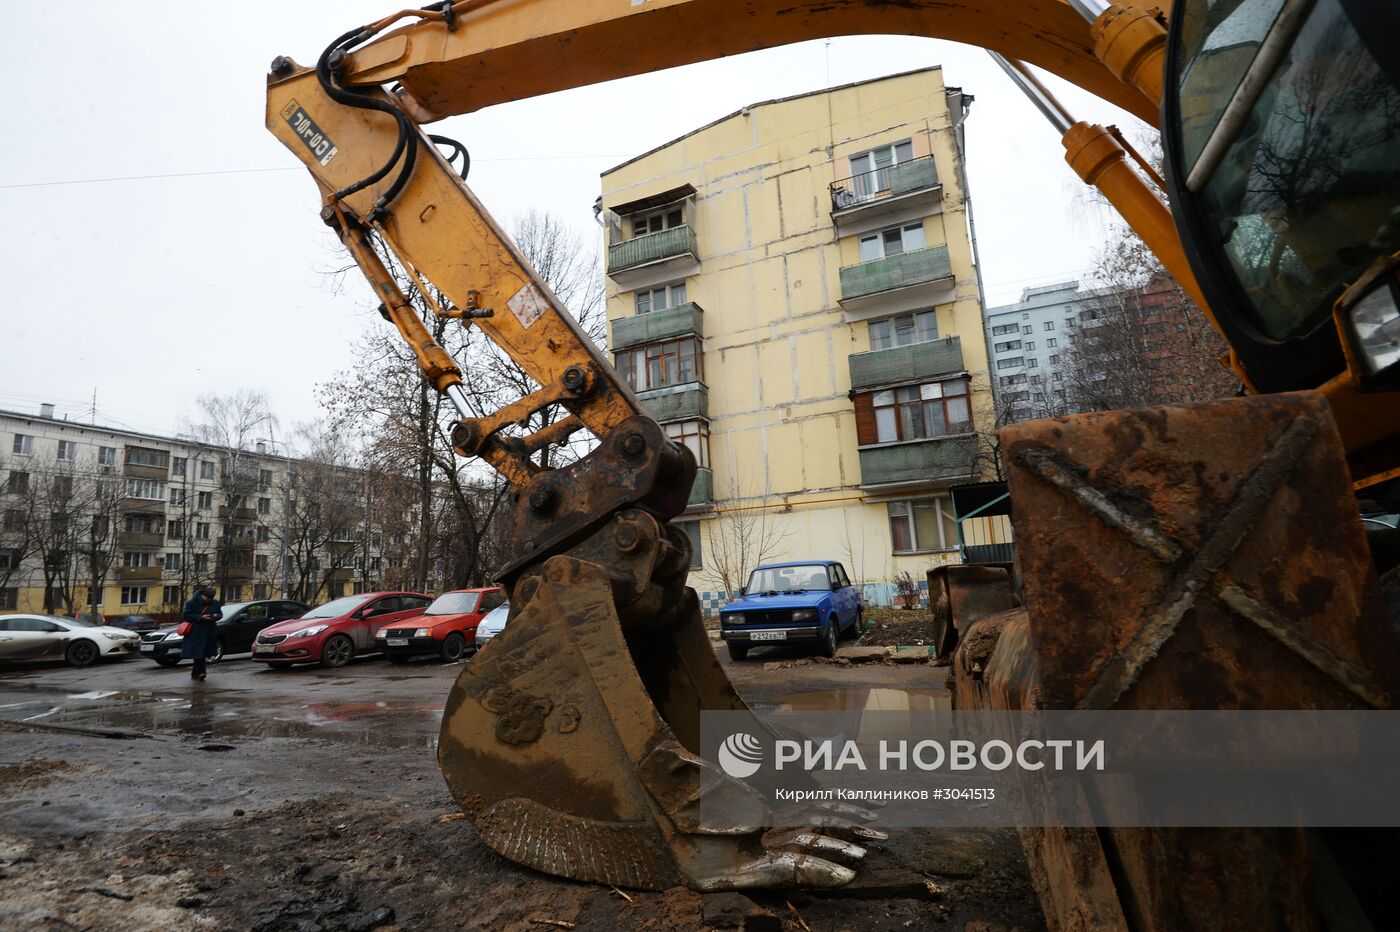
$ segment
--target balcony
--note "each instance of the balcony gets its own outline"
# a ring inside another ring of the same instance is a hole
[[[640,287],[646,284],[695,274],[699,267],[697,239],[693,228],[688,225],[680,225],[669,229],[636,237],[610,246],[608,252],[607,274],[623,289]]]
[[[142,532],[120,531],[117,536],[117,543],[119,548],[159,548],[164,546],[165,539],[163,534],[159,532]]]
[[[713,491],[713,478],[712,471],[707,468],[698,468],[687,505],[691,509],[711,506],[714,500]]]
[[[129,463],[124,463],[122,473],[126,477],[162,480],[168,479],[168,467],[140,465]]]
[[[954,336],[937,340],[851,355],[848,360],[853,391],[938,378],[963,372],[964,366],[959,337]]]
[[[906,252],[845,267],[840,270],[841,297],[839,302],[849,323],[873,316],[928,307],[953,300],[956,286],[947,247],[941,245],[915,251]]]
[[[122,582],[143,582],[158,581],[162,578],[163,568],[159,566],[137,567],[123,567],[116,567],[117,578]]]
[[[703,310],[698,304],[688,302],[670,308],[618,319],[612,320],[612,339],[609,346],[615,352],[636,346],[687,335],[703,336]]]
[[[862,233],[905,220],[920,218],[941,212],[942,189],[933,156],[925,156],[901,164],[873,170],[833,182],[830,187],[832,209],[831,215],[839,233],[845,235]]]
[[[861,473],[861,488],[870,491],[893,492],[940,486],[976,478],[977,439],[975,435],[966,434],[939,438],[866,446],[858,450]]]
[[[226,506],[220,506],[218,510],[218,517],[224,520],[249,521],[256,520],[257,514],[255,509],[243,507],[237,508],[230,508]]]
[[[691,382],[680,385],[640,392],[638,396],[646,413],[659,422],[663,422],[708,417],[708,389],[702,382]]]

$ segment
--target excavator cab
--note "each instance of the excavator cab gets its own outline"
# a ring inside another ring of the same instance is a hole
[[[1353,391],[1364,394],[1400,390],[1400,281],[1396,274],[1400,237],[1400,76],[1400,6],[1361,0],[1193,0],[1175,5],[1167,43],[1162,120],[1167,182],[1177,228],[1199,285],[1255,391],[1266,393],[1316,388],[1342,375]],[[1347,437],[1350,450],[1384,441],[1393,467],[1396,422],[1374,425],[1365,442]],[[1395,417],[1391,406],[1375,422]]]

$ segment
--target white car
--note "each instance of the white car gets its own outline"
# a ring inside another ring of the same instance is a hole
[[[124,629],[80,620],[45,615],[13,614],[0,617],[0,661],[62,658],[71,666],[80,667],[88,665],[103,657],[124,656],[137,652],[141,635]]]
[[[510,607],[509,602],[505,602],[488,613],[478,624],[475,636],[475,644],[478,651],[496,635],[500,633],[506,625]]]

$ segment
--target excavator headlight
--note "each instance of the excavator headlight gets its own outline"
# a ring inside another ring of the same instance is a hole
[[[1400,375],[1400,285],[1393,276],[1388,276],[1378,286],[1357,300],[1350,310],[1350,321],[1359,355],[1370,375],[1378,381],[1390,382]]]

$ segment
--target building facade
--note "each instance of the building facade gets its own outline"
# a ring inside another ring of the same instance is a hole
[[[224,602],[285,597],[315,601],[377,588],[386,569],[386,542],[375,524],[372,495],[363,473],[275,455],[264,441],[245,451],[54,418],[47,404],[35,415],[0,410],[0,611],[60,613],[94,609],[108,615],[177,611],[196,585],[213,585]]]
[[[671,436],[689,445],[701,466],[688,510],[681,520],[695,547],[691,580],[708,610],[718,606],[758,561],[811,558],[839,559],[875,602],[889,603],[901,573],[921,581],[929,565],[958,559],[958,535],[946,488],[985,475],[984,440],[994,426],[994,409],[963,167],[962,125],[972,98],[944,84],[941,69],[932,68],[790,98],[754,104],[604,173],[600,210],[607,229],[609,342],[619,371]]]
[[[1002,421],[1013,421],[1062,412],[1067,404],[1066,366],[1070,341],[1079,322],[1089,295],[1081,290],[1078,280],[1025,289],[1017,303],[987,309],[986,317],[988,338]]]

